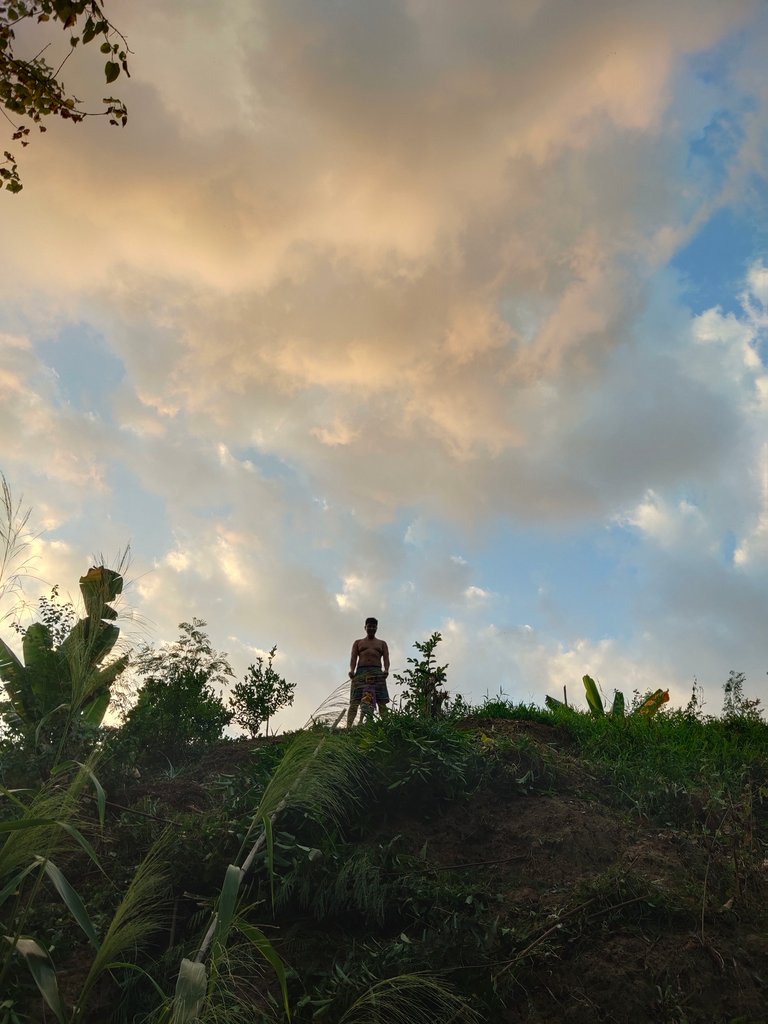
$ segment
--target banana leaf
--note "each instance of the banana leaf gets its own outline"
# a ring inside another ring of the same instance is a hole
[[[651,718],[658,712],[662,705],[670,700],[669,690],[664,690],[658,689],[650,694],[635,713]]]
[[[591,712],[594,717],[603,717],[605,713],[601,697],[596,684],[589,675],[584,675],[583,680],[588,704]]]

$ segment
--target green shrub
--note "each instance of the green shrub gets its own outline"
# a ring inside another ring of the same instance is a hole
[[[229,704],[232,712],[233,720],[247,731],[252,738],[256,737],[264,723],[268,734],[269,721],[279,709],[293,704],[295,686],[295,682],[289,683],[273,669],[273,661],[278,647],[274,646],[269,653],[267,662],[262,656],[258,657],[256,663],[249,666],[244,680],[235,684]]]
[[[434,655],[435,649],[442,639],[440,632],[435,632],[424,642],[415,641],[414,646],[423,657],[419,658],[408,657],[407,661],[410,666],[403,674],[395,674],[393,678],[404,687],[401,697],[402,708],[406,713],[431,717],[438,717],[442,712],[443,706],[448,699],[448,692],[441,688],[445,683],[447,665],[439,666]]]
[[[136,662],[137,671],[147,680],[139,692],[137,702],[127,715],[125,725],[117,733],[117,747],[151,759],[161,756],[172,758],[181,754],[194,744],[210,744],[220,739],[232,716],[215,692],[214,685],[222,685],[232,672],[224,654],[215,651],[203,629],[205,622],[194,618],[192,623],[180,623],[180,638],[172,645],[166,645],[158,651],[150,647],[140,653]]]

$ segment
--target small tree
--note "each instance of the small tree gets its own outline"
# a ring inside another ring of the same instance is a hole
[[[760,721],[762,715],[761,702],[760,698],[747,698],[744,693],[744,685],[746,681],[745,673],[731,670],[727,682],[723,685],[724,695],[722,713],[722,717],[727,720],[742,719],[750,721]]]
[[[448,699],[448,692],[440,687],[445,683],[447,665],[441,666],[437,665],[434,655],[435,648],[443,640],[440,632],[434,632],[428,640],[422,642],[416,641],[413,645],[423,657],[419,658],[408,657],[407,662],[412,666],[401,675],[395,673],[394,678],[404,687],[403,698],[404,710],[410,713],[430,717],[439,717],[442,711],[443,705]]]
[[[269,721],[279,709],[289,706],[293,703],[296,683],[288,682],[273,669],[273,662],[278,647],[273,646],[266,661],[263,656],[259,656],[255,664],[248,667],[244,680],[235,684],[229,704],[234,721],[248,732],[251,738],[256,738],[263,723],[268,734]]]
[[[191,623],[181,622],[179,639],[174,643],[160,648],[146,647],[138,655],[135,664],[137,672],[147,680],[139,692],[137,702],[127,715],[125,724],[120,731],[120,740],[147,753],[156,748],[159,752],[178,754],[195,743],[210,743],[219,739],[232,717],[213,687],[222,686],[233,674],[225,654],[214,650],[204,629],[206,622],[195,618]]]

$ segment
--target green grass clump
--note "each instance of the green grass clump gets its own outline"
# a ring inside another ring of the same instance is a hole
[[[541,722],[551,724],[553,720],[552,712],[541,708],[532,703],[516,703],[502,697],[486,697],[485,701],[473,709],[473,714],[481,718],[511,719],[515,720]]]
[[[639,717],[616,718],[609,716],[598,718],[562,709],[553,713],[553,717],[575,740],[583,756],[600,765],[608,772],[618,792],[641,813],[658,816],[675,823],[688,822],[714,801],[739,800],[746,786],[763,785],[768,779],[768,725],[760,721],[734,720],[701,720],[678,711],[657,715],[652,721]]]

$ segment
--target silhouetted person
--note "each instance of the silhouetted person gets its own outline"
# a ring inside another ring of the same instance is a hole
[[[388,647],[386,642],[376,637],[378,620],[370,616],[365,622],[366,637],[354,641],[351,652],[349,676],[352,682],[349,709],[347,715],[347,726],[352,727],[363,696],[364,687],[375,687],[375,701],[381,716],[386,713],[386,704],[390,702],[386,681],[389,671],[390,664]]]

